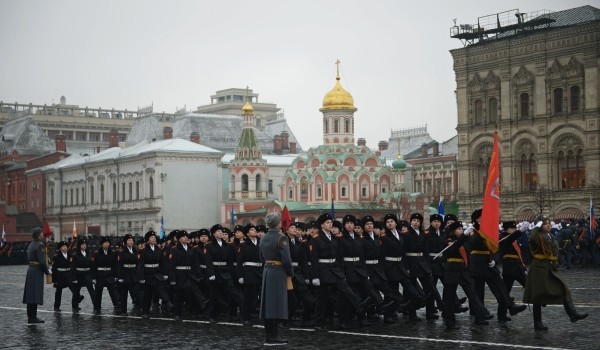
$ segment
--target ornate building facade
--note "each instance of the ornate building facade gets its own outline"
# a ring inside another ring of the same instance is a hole
[[[492,37],[478,36],[476,31],[456,38],[475,38],[464,48],[452,50],[457,86],[456,90],[458,121],[458,171],[460,208],[468,212],[481,206],[495,130],[499,132],[501,176],[501,215],[503,219],[532,219],[540,213],[558,219],[587,217],[590,195],[599,194],[600,180],[600,89],[600,10],[589,5],[558,12],[546,13],[540,16],[521,14],[514,30],[499,33]]]

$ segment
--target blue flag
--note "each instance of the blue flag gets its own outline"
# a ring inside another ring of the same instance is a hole
[[[332,220],[335,220],[335,214],[334,203],[334,199],[332,198],[330,211],[329,214]]]
[[[233,205],[232,204],[230,216],[231,216],[231,226],[234,227],[235,225],[235,214]]]
[[[438,207],[438,214],[442,216],[443,218],[445,215],[444,206],[443,202],[443,198],[441,195],[439,200]]]
[[[164,239],[165,235],[164,224],[163,216],[161,216],[160,229],[159,237],[160,239]]]

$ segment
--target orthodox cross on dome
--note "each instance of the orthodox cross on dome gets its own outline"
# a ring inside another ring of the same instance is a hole
[[[335,63],[336,65],[336,80],[340,80],[339,67],[339,66],[341,62],[338,58]]]

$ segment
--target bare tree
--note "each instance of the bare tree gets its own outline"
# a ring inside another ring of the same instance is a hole
[[[546,213],[546,216],[550,216],[553,214],[554,200],[554,194],[552,190],[547,188],[543,186],[538,186],[533,192],[533,202],[535,209],[533,209],[537,211],[537,215],[542,216]]]

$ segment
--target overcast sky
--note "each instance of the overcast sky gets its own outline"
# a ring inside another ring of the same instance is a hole
[[[448,37],[455,18],[458,24],[476,23],[477,17],[518,8],[522,13],[545,9],[557,11],[588,4],[600,7],[598,0],[464,1],[381,1],[274,0],[240,1],[223,0],[201,1],[45,1],[5,0],[0,2],[0,101],[41,104],[58,103],[61,95],[67,96],[67,103],[96,108],[134,109],[154,103],[154,111],[172,112],[185,105],[189,111],[210,103],[210,95],[221,89],[248,86],[258,93],[260,101],[273,102],[284,109],[287,120],[303,148],[322,144],[322,115],[319,111],[324,96],[335,84],[335,60],[341,60],[341,83],[353,96],[357,108],[355,138],[364,137],[371,148],[376,147],[379,140],[388,140],[391,130],[426,125],[433,139],[444,141],[455,135],[456,120],[455,83],[450,50],[462,47],[461,41]]]

